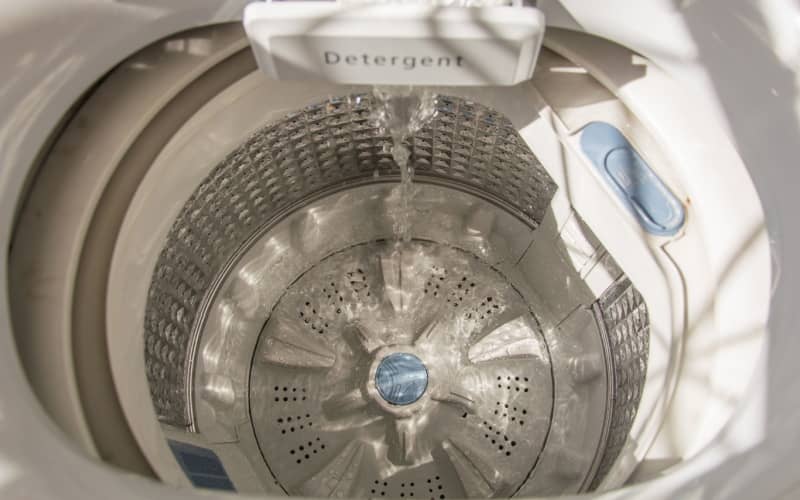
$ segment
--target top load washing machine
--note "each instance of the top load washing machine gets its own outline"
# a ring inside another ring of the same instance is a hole
[[[245,0],[41,0],[1,5],[3,78],[0,96],[0,219],[4,240],[0,318],[4,357],[0,382],[0,492],[7,498],[195,498],[201,496],[383,498],[795,498],[800,403],[793,370],[800,345],[793,332],[796,249],[798,101],[796,88],[800,47],[800,6],[790,1],[703,0],[480,2],[249,2]]]

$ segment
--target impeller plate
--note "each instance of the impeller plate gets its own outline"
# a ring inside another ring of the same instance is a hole
[[[274,308],[264,328],[254,356],[250,380],[250,414],[260,449],[277,482],[288,494],[321,497],[409,497],[424,498],[512,496],[535,468],[550,428],[553,405],[553,380],[549,353],[535,318],[521,296],[500,273],[470,253],[448,246],[417,240],[409,243],[379,242],[350,247],[319,262],[293,283]],[[393,405],[381,396],[375,384],[375,367],[392,352],[416,355],[428,372],[427,385],[421,397],[407,405]]]

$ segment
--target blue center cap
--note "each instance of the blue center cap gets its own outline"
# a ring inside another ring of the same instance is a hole
[[[393,353],[381,360],[377,368],[375,376],[375,383],[382,398],[393,405],[407,405],[415,402],[422,396],[426,389],[428,381],[428,372],[420,359],[410,353]]]

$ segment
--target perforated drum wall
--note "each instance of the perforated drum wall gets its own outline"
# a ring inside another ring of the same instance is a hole
[[[157,264],[149,294],[145,325],[147,375],[159,419],[172,425],[185,426],[190,424],[186,406],[188,366],[195,322],[217,276],[247,239],[294,205],[315,194],[372,178],[377,173],[382,176],[400,174],[388,151],[389,137],[381,134],[371,122],[372,98],[368,95],[352,95],[312,105],[260,130],[222,161],[188,201],[172,229]],[[416,176],[440,179],[489,193],[504,201],[535,227],[542,219],[556,186],[507,118],[479,104],[452,97],[437,98],[437,116],[409,141]]]

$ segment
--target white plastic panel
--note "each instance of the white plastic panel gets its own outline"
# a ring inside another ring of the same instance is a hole
[[[798,393],[786,390],[796,378],[796,358],[800,343],[793,330],[798,321],[798,268],[789,257],[800,252],[793,214],[797,212],[796,186],[800,183],[797,169],[786,168],[798,157],[798,141],[794,67],[775,56],[777,40],[791,39],[794,31],[774,21],[775,14],[786,21],[796,18],[786,2],[752,3],[738,0],[676,3],[656,0],[638,2],[634,10],[629,2],[606,4],[604,10],[585,3],[586,11],[567,1],[576,26],[619,40],[649,55],[696,96],[697,110],[716,103],[719,113],[704,115],[697,127],[721,133],[729,131],[746,163],[763,198],[782,278],[774,284],[769,349],[760,360],[763,378],[751,387],[743,407],[737,407],[732,425],[702,454],[664,477],[607,497],[640,495],[645,498],[674,498],[676,494],[738,498],[792,496],[797,459]],[[175,1],[156,8],[149,2],[107,3],[102,1],[74,3],[53,0],[3,6],[8,35],[0,56],[7,66],[25,70],[25,36],[36,36],[57,59],[68,61],[61,65],[34,65],[41,73],[31,72],[4,88],[2,134],[5,167],[0,175],[2,230],[8,236],[14,211],[31,164],[51,125],[88,85],[126,55],[168,33],[197,24],[237,17],[236,2]],[[19,366],[12,360],[1,364],[3,424],[0,428],[2,455],[2,492],[12,497],[65,498],[109,497],[126,498],[194,498],[192,493],[175,491],[95,465],[71,450],[47,422],[25,384]],[[3,351],[12,354],[7,308],[0,309]],[[687,120],[660,122],[656,114],[650,124],[670,123],[673,132]],[[660,98],[642,99],[640,103],[671,105],[660,93]],[[658,21],[642,30],[642,19]],[[98,21],[108,15],[114,19],[108,24]],[[66,16],[79,22],[73,24],[61,22]],[[729,452],[731,444],[738,443],[736,455]]]
[[[700,106],[656,66],[634,56],[619,46],[597,44],[596,40],[564,33],[552,33],[551,42],[556,51],[584,65],[606,85],[641,119],[649,134],[631,133],[631,138],[647,153],[661,151],[650,163],[684,200],[689,214],[684,236],[664,246],[665,252],[678,267],[686,283],[687,321],[683,350],[684,356],[673,402],[663,430],[650,458],[669,463],[690,457],[705,447],[723,427],[749,388],[764,339],[769,300],[770,264],[768,245],[760,203],[742,163],[723,131],[710,125],[700,126],[707,117],[694,113]],[[681,96],[673,100],[662,99],[664,95]]]
[[[251,3],[245,11],[244,25],[261,69],[272,78],[290,80],[322,80],[344,84],[430,85],[512,85],[528,79],[532,74],[544,32],[544,18],[537,9],[530,7],[492,6],[470,8],[409,3],[370,4],[317,1]]]

